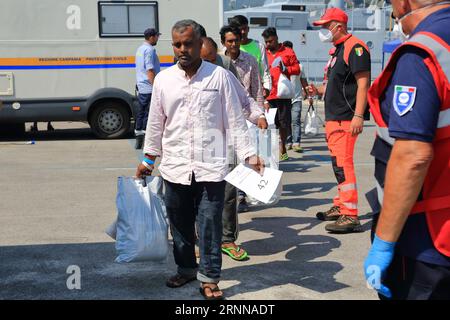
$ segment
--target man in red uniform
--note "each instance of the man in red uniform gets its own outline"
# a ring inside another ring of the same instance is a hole
[[[277,108],[275,122],[277,129],[279,129],[281,143],[280,148],[281,153],[280,158],[281,161],[289,159],[288,158],[286,147],[286,142],[288,133],[288,129],[291,125],[291,103],[293,96],[287,99],[280,99],[277,95],[279,78],[282,73],[288,77],[289,79],[291,75],[300,75],[300,65],[295,53],[292,49],[283,46],[278,40],[276,29],[272,27],[268,27],[262,34],[265,41],[270,72],[272,80],[272,89],[269,96],[266,98],[271,108]]]
[[[450,300],[450,105],[450,2],[439,0],[392,0],[393,14],[400,31],[408,40],[393,53],[387,66],[369,90],[370,110],[377,125],[377,136],[371,153],[375,158],[376,191],[369,199],[374,214],[373,243],[365,262],[364,269],[368,283],[377,290],[382,300],[386,298],[416,300],[431,299]]]
[[[325,97],[326,138],[332,158],[333,169],[338,183],[338,194],[335,198],[333,207],[325,212],[317,212],[317,218],[326,221],[336,221],[325,227],[328,232],[345,233],[361,231],[357,208],[358,198],[353,160],[354,147],[358,136],[363,130],[363,122],[367,116],[367,92],[369,87],[371,64],[369,51],[365,43],[346,31],[348,18],[345,12],[338,8],[330,8],[324,14],[314,25],[323,27],[319,32],[320,40],[324,42],[332,42],[336,48],[329,65],[326,92],[324,85],[316,90]]]

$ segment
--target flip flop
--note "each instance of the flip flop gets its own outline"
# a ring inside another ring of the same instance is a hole
[[[236,247],[223,247],[223,245],[221,249],[222,251],[222,252],[230,256],[233,260],[240,261],[244,260],[248,258],[248,253],[243,249],[238,246]],[[233,254],[232,250],[233,252],[234,250],[237,254],[238,253],[242,251],[245,252],[239,256],[240,255]]]
[[[200,287],[199,290],[202,295],[205,299],[206,300],[224,300],[224,295],[218,296],[217,297],[215,296],[214,295],[210,296],[206,295],[205,290],[205,289],[209,289],[213,295],[215,292],[223,291],[217,286],[213,288],[209,287],[210,286],[206,286],[204,287]]]

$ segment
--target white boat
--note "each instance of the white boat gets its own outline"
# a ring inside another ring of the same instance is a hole
[[[327,2],[323,0],[266,0],[262,6],[256,7],[252,6],[252,2],[243,0],[239,2],[242,7],[224,12],[224,22],[236,15],[244,15],[249,19],[250,29],[249,37],[263,42],[261,34],[266,27],[276,27],[280,42],[290,40],[294,45],[294,49],[309,79],[319,81],[323,78],[325,66],[329,58],[328,53],[333,44],[321,43],[318,37],[318,28],[313,26],[312,22],[319,19],[327,7],[339,7],[345,10],[349,17],[348,28],[351,33],[366,42],[371,52],[372,66],[372,79],[381,72],[383,43],[391,38],[392,34],[393,22],[390,16],[392,8],[383,1],[364,2],[359,0],[355,3],[350,1],[334,0]],[[234,7],[239,5],[237,0],[229,0],[224,4],[224,8],[233,7],[230,3],[235,2]]]

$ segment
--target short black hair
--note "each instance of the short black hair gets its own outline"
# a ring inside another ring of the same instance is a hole
[[[227,26],[223,26],[220,31],[221,41],[224,42],[225,40],[225,35],[230,32],[232,33],[240,39],[242,36],[240,31],[237,27],[229,25]]]
[[[231,25],[239,28],[243,26],[248,25],[249,23],[248,19],[245,16],[241,15],[237,15],[233,17],[229,20],[229,25]]]
[[[186,20],[181,20],[175,23],[175,24],[172,28],[172,32],[176,31],[179,32],[184,32],[185,29],[189,27],[191,27],[193,29],[194,33],[199,39],[202,37],[201,27],[202,26],[193,20],[189,19],[184,19]]]
[[[276,28],[273,27],[269,27],[267,28],[263,31],[262,36],[265,40],[266,39],[272,36],[274,36],[278,37],[277,34]]]
[[[205,29],[200,23],[199,26],[201,37],[207,37],[207,34]]]
[[[290,41],[284,41],[283,44],[283,46],[293,49],[293,43]]]
[[[212,45],[216,50],[216,51],[218,50],[218,46],[216,42],[210,37],[205,37],[203,38],[204,44],[205,44],[209,42],[211,46]]]

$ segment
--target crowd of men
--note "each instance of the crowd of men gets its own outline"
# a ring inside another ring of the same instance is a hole
[[[136,121],[136,148],[142,148],[145,156],[136,173],[137,178],[152,174],[156,157],[161,157],[159,168],[165,187],[164,197],[171,229],[177,273],[167,281],[167,286],[177,288],[196,279],[201,282],[200,293],[208,300],[224,299],[224,295],[218,285],[221,275],[222,253],[237,261],[248,260],[249,253],[236,244],[239,230],[238,212],[248,211],[246,194],[224,181],[226,174],[239,162],[246,163],[261,175],[265,165],[250,140],[246,119],[263,130],[268,128],[265,111],[271,108],[276,109],[275,124],[280,136],[280,162],[288,159],[288,148],[301,153],[301,103],[304,98],[319,95],[324,97],[327,142],[338,187],[338,192],[329,210],[317,213],[317,219],[331,222],[324,227],[331,233],[349,233],[362,231],[358,216],[358,195],[353,160],[355,144],[369,115],[368,101],[375,121],[378,125],[377,136],[372,153],[375,157],[377,186],[372,207],[374,214],[373,243],[365,263],[364,270],[367,280],[379,293],[381,298],[412,299],[450,298],[450,163],[448,150],[450,121],[448,113],[450,107],[448,50],[450,39],[450,6],[446,0],[392,0],[393,16],[402,32],[417,42],[406,42],[394,55],[389,65],[369,90],[371,79],[371,64],[369,47],[347,31],[348,14],[337,8],[329,8],[314,25],[319,26],[318,39],[334,44],[326,70],[327,83],[321,86],[309,84],[290,42],[281,43],[275,28],[269,27],[261,34],[264,43],[248,38],[249,26],[247,17],[235,16],[219,31],[223,51],[201,25],[192,20],[181,20],[172,27],[172,44],[177,64],[160,72],[155,48],[160,34],[153,28],[145,32],[146,41],[136,54],[137,86],[140,108]],[[291,98],[279,98],[278,83],[282,74],[291,80],[297,92]],[[230,131],[236,156],[231,162],[227,161],[229,145],[209,150],[212,131],[216,140],[228,141]],[[196,243],[199,249],[199,263],[196,258]]]

